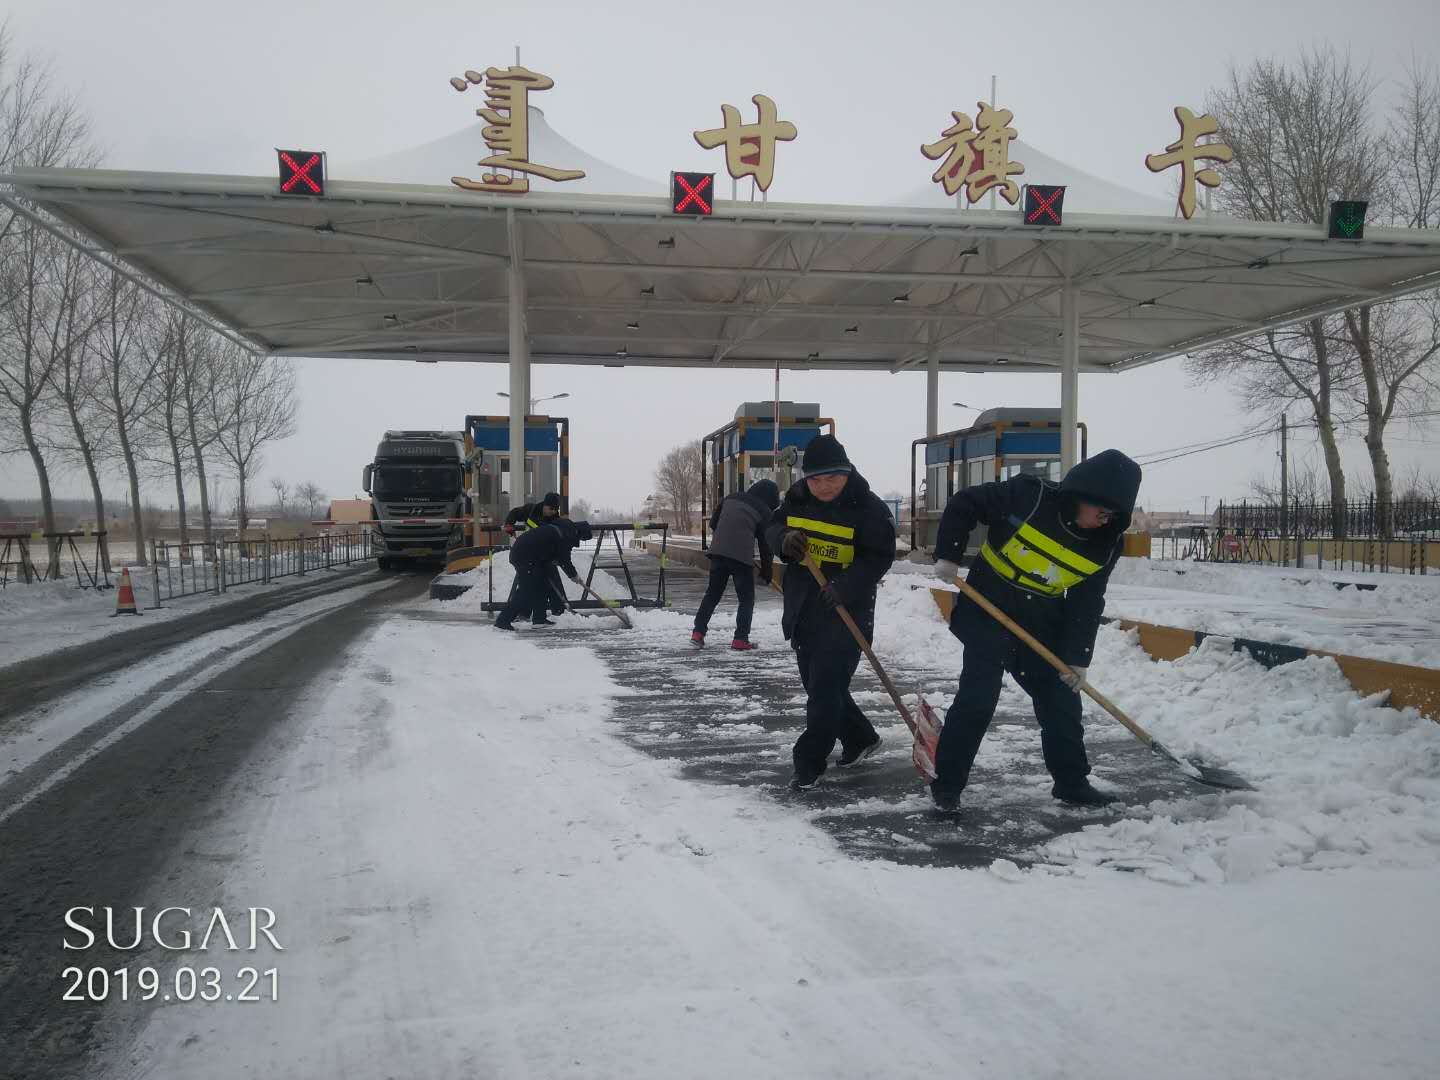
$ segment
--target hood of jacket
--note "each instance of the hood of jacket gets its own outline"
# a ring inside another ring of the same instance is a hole
[[[1129,527],[1142,479],[1142,471],[1140,465],[1118,450],[1109,449],[1075,465],[1061,482],[1060,489],[1063,494],[1107,508],[1115,513],[1120,533]]]
[[[780,493],[777,485],[773,480],[763,479],[751,485],[746,494],[757,498],[771,511],[777,508],[780,502]]]

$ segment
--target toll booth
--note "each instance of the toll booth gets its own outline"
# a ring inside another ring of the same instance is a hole
[[[509,416],[470,416],[465,417],[466,487],[471,503],[470,510],[473,520],[472,543],[480,555],[492,548],[506,546],[508,539],[500,528],[510,508],[511,475],[510,471]],[[548,491],[560,493],[562,513],[568,513],[569,455],[569,418],[532,415],[525,418],[525,457],[524,502],[538,502]]]
[[[1061,479],[1062,441],[1061,409],[1057,408],[997,408],[983,411],[970,427],[914,440],[911,455],[911,550],[933,553],[939,523],[948,500],[957,491],[1025,473],[1056,482]],[[971,534],[969,549],[974,553],[984,541],[983,526]],[[1088,438],[1085,424],[1079,423],[1081,461],[1087,456]],[[917,452],[922,447],[924,452],[923,476],[917,476]]]
[[[710,514],[725,496],[744,489],[764,478],[775,481],[783,494],[799,476],[799,458],[805,446],[820,434],[835,434],[834,419],[821,417],[819,403],[778,402],[745,402],[738,407],[731,422],[702,438],[701,519],[701,545],[705,548]]]

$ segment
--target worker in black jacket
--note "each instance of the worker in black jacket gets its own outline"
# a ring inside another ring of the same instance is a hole
[[[573,581],[578,582],[578,574],[569,554],[580,543],[591,538],[591,529],[587,522],[575,523],[564,517],[554,517],[532,529],[528,529],[517,538],[509,550],[509,558],[515,573],[515,585],[509,600],[494,624],[500,630],[513,630],[513,619],[520,614],[529,610],[534,625],[548,625],[552,622],[546,616],[551,590],[549,578],[557,566]]]
[[[733,579],[738,601],[736,627],[730,648],[743,652],[755,648],[749,637],[755,599],[754,564],[757,542],[759,548],[761,580],[769,584],[773,574],[773,555],[765,536],[770,519],[780,500],[778,486],[769,479],[758,481],[745,492],[732,493],[721,500],[710,520],[713,533],[707,553],[711,561],[708,587],[697,612],[690,643],[696,648],[703,647],[709,621],[725,590],[727,582]]]
[[[551,492],[546,494],[542,500],[533,505],[523,504],[512,509],[504,519],[503,528],[506,533],[512,536],[529,528],[534,528],[548,520],[559,515],[561,510],[561,499],[559,493]]]
[[[559,516],[561,512],[561,496],[555,492],[549,492],[539,503],[515,507],[506,516],[503,527],[504,531],[512,537],[529,529],[533,529]],[[558,570],[552,565],[547,578],[547,600],[550,613],[561,614],[565,611],[563,586],[560,581]]]
[[[936,756],[937,775],[930,790],[939,810],[953,813],[998,702],[1004,672],[1008,670],[1031,699],[1041,731],[1042,750],[1055,798],[1079,805],[1103,805],[1112,800],[1090,784],[1079,697],[1093,653],[1109,577],[1121,552],[1141,482],[1141,467],[1118,450],[1107,450],[1072,468],[1059,485],[1025,474],[959,491],[947,503],[936,538],[936,577],[953,582],[975,525],[988,525],[988,534],[968,575],[968,583],[1054,652],[1074,673],[1064,677],[969,598],[958,596],[949,627],[965,646],[957,696],[947,712]]]
[[[850,768],[877,750],[881,739],[848,690],[861,655],[859,646],[834,608],[843,603],[868,640],[873,634],[875,602],[879,582],[895,560],[895,528],[890,512],[848,460],[843,446],[830,434],[812,440],[803,453],[802,480],[792,486],[771,519],[766,538],[785,563],[782,631],[795,650],[801,678],[807,693],[806,727],[793,748],[793,790],[808,790],[816,784],[838,739],[842,750],[837,765]],[[822,590],[803,563],[808,551],[828,582]]]

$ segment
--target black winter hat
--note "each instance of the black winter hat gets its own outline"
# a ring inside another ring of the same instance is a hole
[[[542,500],[542,505],[550,507],[559,511],[561,504],[561,499],[559,494],[555,492],[551,492],[546,494]]]
[[[779,488],[773,480],[764,479],[756,482],[748,490],[748,494],[758,498],[772,511],[778,507],[780,500]]]
[[[802,461],[802,478],[807,479],[818,476],[837,473],[849,473],[853,471],[844,447],[834,436],[829,434],[816,437],[806,446]]]

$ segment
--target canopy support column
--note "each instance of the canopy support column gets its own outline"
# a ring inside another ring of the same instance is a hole
[[[927,356],[927,411],[926,432],[927,436],[935,436],[938,432],[940,361],[939,351],[932,347]]]
[[[1078,376],[1079,370],[1079,323],[1078,290],[1073,281],[1068,278],[1062,293],[1062,371],[1061,375],[1062,475],[1067,472],[1077,463]]]
[[[529,354],[526,318],[526,284],[524,270],[522,237],[515,213],[512,209],[506,211],[510,253],[508,277],[509,381],[509,406],[510,509],[514,509],[527,502],[526,491],[525,419],[529,406]]]

